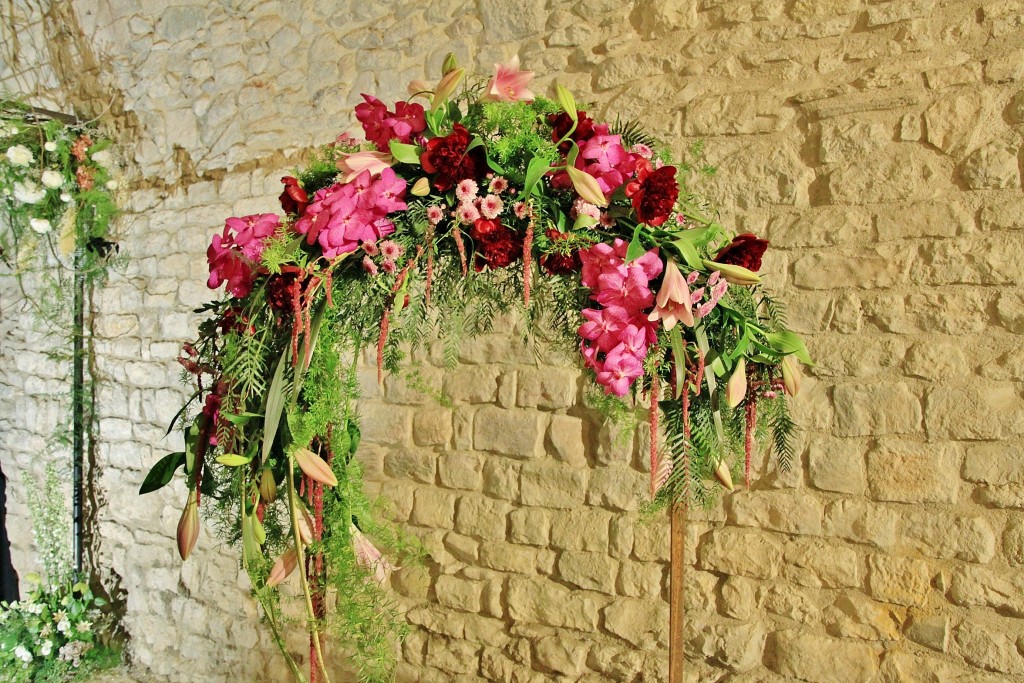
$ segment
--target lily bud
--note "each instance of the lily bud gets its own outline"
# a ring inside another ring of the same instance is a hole
[[[197,491],[193,489],[190,493],[177,527],[177,542],[179,553],[183,561],[187,559],[194,548],[198,538],[200,525],[198,511]]]
[[[293,545],[275,561],[268,576],[266,584],[269,587],[275,587],[281,583],[293,572],[297,565],[297,551]]]
[[[457,68],[457,60],[455,54],[449,51],[445,57],[442,66],[442,75],[446,75]]]
[[[435,110],[447,100],[455,90],[464,75],[465,70],[461,68],[458,68],[446,73],[436,87],[431,104],[431,111]]]
[[[726,385],[725,393],[727,405],[731,408],[735,408],[742,401],[746,394],[747,390],[747,379],[745,369],[745,358],[740,358],[735,368]]]
[[[428,92],[429,94],[432,90],[430,85],[424,81],[417,79],[409,82],[407,89],[408,93],[411,98],[422,97],[429,99]]]
[[[277,496],[277,485],[273,473],[268,469],[263,469],[261,475],[259,489],[261,500],[266,503],[271,503],[275,501]]]
[[[597,206],[607,206],[608,202],[596,179],[586,172],[571,166],[567,166],[566,170],[577,194],[586,201]]]
[[[731,472],[728,466],[724,460],[720,460],[714,469],[715,477],[723,487],[730,491],[734,491],[734,486],[731,475]]]
[[[306,448],[299,448],[293,454],[294,459],[304,474],[314,480],[330,487],[336,486],[338,482],[335,475],[326,461],[316,454]]]
[[[314,527],[312,519],[305,507],[299,505],[299,512],[298,524],[299,534],[299,538],[304,545],[310,545],[314,540],[314,535],[313,531]]]
[[[423,177],[417,180],[413,185],[411,189],[411,194],[420,197],[427,196],[430,192],[429,178]]]
[[[744,267],[732,264],[723,264],[712,261],[704,260],[704,266],[710,270],[717,270],[731,284],[744,286],[757,284],[761,282],[760,276],[752,271]]]
[[[781,364],[782,374],[785,391],[788,394],[795,397],[799,393],[801,386],[801,375],[797,361],[791,354],[783,357]]]

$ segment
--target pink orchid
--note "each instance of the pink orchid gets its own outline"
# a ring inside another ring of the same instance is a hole
[[[656,306],[647,319],[653,321],[662,320],[663,327],[670,332],[679,321],[691,328],[694,324],[691,296],[686,282],[674,261],[670,259],[666,263],[664,277],[656,299]]]
[[[363,533],[353,525],[350,526],[353,548],[357,564],[370,573],[378,584],[384,583],[387,579],[390,572],[399,568],[392,565]]]
[[[522,100],[533,100],[535,96],[533,92],[529,90],[528,86],[535,76],[533,71],[523,71],[519,69],[520,64],[518,55],[514,55],[507,64],[495,64],[496,73],[488,85],[487,99],[511,102]]]
[[[580,326],[578,333],[583,339],[594,342],[599,351],[608,352],[620,342],[620,333],[626,326],[628,322],[628,312],[621,307],[613,306],[602,310],[594,309],[585,309],[581,312],[587,322]]]
[[[233,296],[240,298],[247,296],[251,290],[259,259],[266,246],[266,241],[280,225],[280,218],[274,214],[261,214],[242,217],[233,217],[226,220],[222,235],[214,235],[207,251],[210,274],[207,285],[214,290],[226,281],[228,292]]]
[[[640,309],[649,307],[654,301],[654,297],[647,285],[649,281],[641,268],[620,267],[606,272],[599,276],[598,281],[599,292],[595,300],[605,306],[618,305],[628,309]]]
[[[337,168],[343,173],[341,183],[349,183],[364,171],[368,170],[372,176],[378,176],[385,168],[389,168],[393,162],[393,157],[387,152],[364,151],[342,155],[337,162]]]
[[[633,381],[644,373],[640,360],[628,352],[620,345],[608,353],[602,371],[597,373],[597,381],[606,388],[606,393],[613,394],[620,397],[625,395]]]

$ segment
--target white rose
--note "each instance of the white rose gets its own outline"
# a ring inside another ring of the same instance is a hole
[[[40,650],[40,655],[44,657],[48,657],[52,652],[53,642],[47,639],[43,644]]]
[[[29,222],[31,228],[38,234],[47,234],[52,228],[51,224],[47,219],[31,218]]]
[[[6,155],[11,164],[22,166],[27,166],[34,161],[34,157],[31,151],[26,147],[22,145],[15,145],[7,149]]]
[[[105,185],[106,189],[111,190],[111,191],[116,190],[119,186],[117,182],[113,180],[109,180],[111,181],[107,181]]]
[[[42,183],[45,187],[53,189],[57,188],[63,185],[64,179],[62,175],[58,172],[53,170],[47,170],[42,173],[41,178]]]
[[[14,197],[20,202],[28,204],[34,204],[45,198],[45,191],[32,181],[27,180],[23,183],[17,181],[14,186]]]
[[[102,150],[91,155],[92,160],[99,165],[105,168],[109,166],[112,160],[109,150]]]
[[[70,203],[71,202],[73,198],[69,193],[65,192],[64,192],[60,194],[60,200],[66,203]]]
[[[53,152],[57,150],[57,144],[52,141],[47,141],[44,145],[44,149],[49,152]]]

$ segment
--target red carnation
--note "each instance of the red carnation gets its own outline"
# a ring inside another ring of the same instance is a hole
[[[553,126],[552,137],[552,142],[559,142],[572,127],[573,121],[566,111],[558,114],[548,114],[548,123]],[[570,138],[578,143],[591,137],[594,133],[594,121],[588,117],[585,111],[577,111],[578,122]],[[571,146],[567,140],[559,146],[559,151],[566,154]]]
[[[470,136],[466,128],[460,124],[456,123],[451,134],[447,136],[433,138],[427,142],[420,159],[423,169],[428,173],[435,174],[432,179],[434,187],[441,192],[446,192],[462,179],[478,179],[486,168],[486,159],[483,147],[479,146],[467,152]]]
[[[308,203],[308,196],[304,189],[300,186],[297,179],[291,176],[287,176],[280,179],[285,186],[284,190],[279,198],[283,211],[287,214],[294,214],[299,215],[303,213]]]
[[[475,270],[480,271],[487,267],[493,268],[506,268],[522,256],[523,248],[523,236],[505,226],[497,219],[481,219],[476,220],[470,231],[471,238],[476,242],[475,263]]]
[[[555,253],[549,253],[545,254],[540,257],[540,265],[545,272],[551,275],[566,275],[579,271],[582,267],[582,262],[578,250],[569,254]],[[568,239],[569,235],[554,229],[548,229],[545,234],[552,242]]]
[[[769,244],[768,240],[760,239],[751,233],[745,233],[736,236],[729,245],[725,246],[716,256],[714,262],[740,266],[757,273],[762,264],[762,257]]]
[[[637,175],[635,180],[626,185],[626,197],[630,198],[639,222],[652,226],[660,226],[666,221],[673,209],[679,193],[679,188],[675,178],[677,169],[672,166],[664,166],[655,170],[648,160],[640,158],[637,162]]]

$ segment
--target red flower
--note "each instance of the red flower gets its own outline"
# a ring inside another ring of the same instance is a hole
[[[545,272],[551,275],[566,275],[579,271],[582,267],[582,262],[578,250],[569,254],[555,253],[549,253],[545,254],[540,257],[540,265]],[[545,234],[552,242],[568,239],[569,235],[554,229],[548,229]]]
[[[557,142],[562,139],[572,126],[573,121],[566,111],[548,115],[548,123],[553,126],[552,137],[552,142]],[[588,117],[585,111],[577,111],[578,123],[570,138],[578,143],[591,137],[594,133],[594,121]],[[566,154],[571,146],[567,140],[559,146],[559,151]]]
[[[308,196],[304,189],[300,186],[298,180],[292,176],[287,176],[280,179],[285,186],[284,190],[279,198],[283,211],[287,214],[292,214],[301,215],[308,204]]]
[[[390,112],[380,100],[370,95],[363,94],[364,102],[355,107],[356,118],[361,122],[368,141],[372,142],[381,151],[385,152],[389,151],[391,139],[396,139],[403,143],[411,143],[414,136],[426,129],[423,106],[402,101],[396,103],[396,112]]]
[[[467,152],[470,136],[466,128],[460,124],[456,123],[451,134],[447,136],[433,138],[427,142],[420,160],[423,168],[428,173],[434,174],[433,185],[439,192],[446,192],[454,185],[464,179],[478,179],[486,168],[486,159],[483,147],[479,146]]]
[[[639,221],[651,226],[660,226],[665,222],[672,211],[679,193],[679,188],[675,179],[676,168],[672,166],[664,166],[655,170],[648,160],[642,158],[637,160],[637,175],[635,180],[626,185],[626,195],[631,201]]]
[[[476,243],[475,262],[475,270],[480,271],[487,267],[494,269],[507,267],[523,255],[523,236],[505,226],[497,219],[486,219],[482,218],[476,220],[469,234]]]
[[[762,257],[769,244],[768,240],[760,239],[751,233],[745,233],[736,236],[731,243],[718,252],[714,260],[718,263],[741,266],[753,272],[757,272],[762,264]]]

